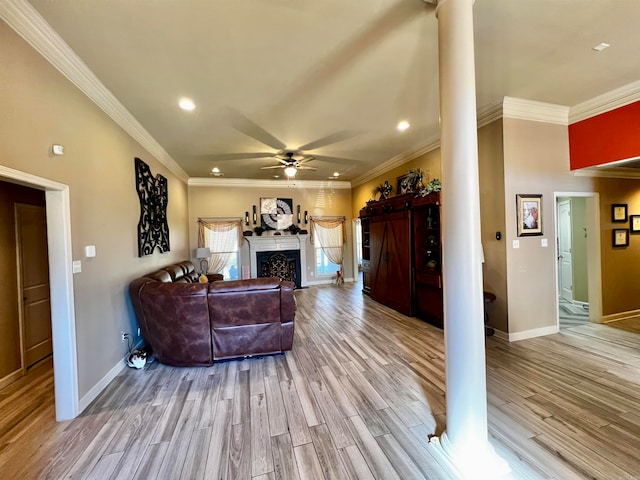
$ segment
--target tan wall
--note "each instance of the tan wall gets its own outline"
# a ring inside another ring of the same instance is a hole
[[[201,217],[239,217],[243,218],[246,211],[252,212],[252,206],[256,205],[259,215],[260,203],[260,198],[292,198],[294,210],[294,223],[296,207],[300,205],[302,216],[307,210],[309,216],[337,215],[346,217],[346,231],[347,241],[345,245],[344,262],[344,274],[347,279],[354,277],[353,268],[351,213],[352,199],[350,188],[333,188],[331,182],[327,182],[326,186],[310,188],[301,183],[297,186],[289,188],[280,186],[262,187],[189,186],[189,221],[191,258],[195,257],[195,250],[197,246],[197,220]],[[314,281],[313,274],[311,248],[308,248],[307,263],[307,273],[309,282]],[[246,244],[242,252],[242,265],[249,265],[249,256]],[[305,225],[303,217],[300,227],[310,232],[310,224]],[[253,229],[253,221],[248,228],[243,225],[243,229]]]
[[[478,145],[481,221],[481,238],[485,259],[483,266],[483,279],[484,289],[496,295],[496,302],[486,307],[488,312],[491,325],[504,332],[508,331],[506,261],[505,218],[505,203],[503,139],[503,124],[501,119],[483,127],[478,130]],[[496,239],[496,232],[500,232],[501,240]]]
[[[44,206],[44,192],[0,181],[0,234],[0,379],[21,368],[20,326],[19,319],[19,294],[17,268],[17,254],[15,220],[15,203],[19,203]]]
[[[0,164],[8,167],[69,185],[71,205],[72,250],[74,260],[82,260],[83,272],[74,276],[74,289],[79,381],[79,393],[81,398],[112,368],[122,360],[126,350],[119,337],[121,329],[135,334],[136,321],[128,299],[127,286],[131,279],[162,266],[188,257],[187,186],[165,168],[7,26],[0,21],[0,57],[2,61],[2,87],[0,93]],[[171,252],[137,258],[137,228],[139,204],[135,186],[134,159],[136,155],[148,163],[154,175],[159,173],[168,178],[169,198],[168,212]],[[53,157],[50,153],[52,144],[64,144],[65,156]],[[96,245],[97,256],[91,260],[84,257],[85,245]]]
[[[509,333],[517,333],[556,325],[555,256],[554,242],[556,236],[554,218],[554,192],[577,192],[594,191],[593,178],[573,176],[569,170],[568,130],[566,126],[511,118],[504,118],[504,123],[505,216],[505,239],[507,271]],[[542,194],[543,237],[516,237],[516,194]],[[546,238],[550,244],[547,248],[541,247],[541,238]],[[520,249],[512,248],[512,240],[519,240]]]
[[[353,197],[353,205],[352,214],[355,219],[359,216],[359,210],[364,207],[367,201],[371,199],[376,199],[380,198],[372,193],[375,187],[381,184],[386,180],[393,186],[392,196],[397,194],[396,188],[397,178],[408,173],[409,169],[422,168],[428,176],[429,181],[435,178],[440,178],[441,173],[440,162],[440,149],[437,148],[413,160],[384,173],[367,182],[360,185],[354,186],[352,195]],[[422,183],[427,183],[426,177]]]
[[[611,222],[611,205],[615,203],[628,204],[628,215],[640,214],[640,180],[634,179],[604,179],[596,179],[597,188],[600,193],[601,239],[602,287],[602,303],[603,315],[608,315],[632,311],[640,309],[640,284],[637,280],[640,267],[640,235],[630,235],[629,247],[613,248],[612,243],[612,229],[617,228],[629,228],[629,222],[623,224]]]

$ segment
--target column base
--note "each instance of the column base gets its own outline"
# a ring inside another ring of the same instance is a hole
[[[510,467],[506,461],[496,454],[492,446],[487,442],[485,447],[472,452],[455,452],[452,444],[444,432],[440,437],[434,436],[430,438],[429,443],[430,450],[438,460],[441,465],[445,466],[460,479],[481,480],[505,480],[512,479],[511,471]]]

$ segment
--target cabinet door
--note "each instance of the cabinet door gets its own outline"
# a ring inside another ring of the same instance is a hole
[[[371,223],[371,236],[372,254],[371,269],[372,275],[371,282],[371,296],[376,300],[406,315],[412,315],[411,284],[411,246],[410,215],[408,211],[402,211],[385,215],[384,220]]]

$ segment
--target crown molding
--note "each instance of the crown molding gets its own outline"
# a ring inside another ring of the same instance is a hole
[[[394,168],[411,161],[423,155],[440,147],[440,138],[434,139],[416,151],[399,155],[379,165],[365,174],[356,178],[351,182],[354,187],[361,185]],[[477,128],[480,128],[502,118],[502,101],[497,101],[493,103],[479,108],[477,112]]]
[[[58,70],[154,157],[180,179],[186,182],[189,178],[187,174],[133,116],[101,82],[96,76],[34,8],[26,0],[1,0],[0,5],[0,17],[52,65]]]
[[[640,178],[640,170],[633,168],[625,168],[621,167],[615,168],[590,167],[586,168],[583,168],[572,172],[574,176],[587,177],[614,178]]]
[[[302,180],[280,180],[229,178],[215,178],[193,177],[188,179],[187,186],[200,187],[207,187],[216,186],[220,187],[241,188],[314,188],[318,189],[325,188],[330,188],[336,190],[344,189],[349,190],[353,187],[350,181],[334,181],[330,180],[324,181]]]
[[[569,112],[570,108],[566,106],[510,97],[504,97],[503,104],[503,117],[549,123],[568,125]]]
[[[635,102],[640,100],[640,81],[637,81],[593,98],[584,102],[571,107],[569,118],[570,123],[574,123],[615,109]]]
[[[477,111],[477,127],[478,129],[487,125],[493,122],[502,118],[503,114],[503,103],[500,99],[490,104],[480,107]]]
[[[366,173],[356,178],[351,181],[352,186],[355,187],[363,184],[390,170],[406,163],[418,157],[438,148],[440,145],[440,140],[438,139],[415,151],[401,154],[390,159],[380,164]]]

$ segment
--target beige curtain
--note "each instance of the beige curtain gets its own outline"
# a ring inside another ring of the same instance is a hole
[[[345,217],[312,217],[310,222],[311,224],[311,236],[310,240],[313,245],[316,240],[329,260],[333,263],[340,266],[340,272],[343,273],[344,244],[346,240]]]
[[[199,248],[205,247],[210,249],[211,253],[208,263],[208,273],[219,273],[237,257],[238,251],[243,241],[242,230],[242,219],[214,219],[208,220],[200,219],[198,222],[199,226],[198,245]]]

